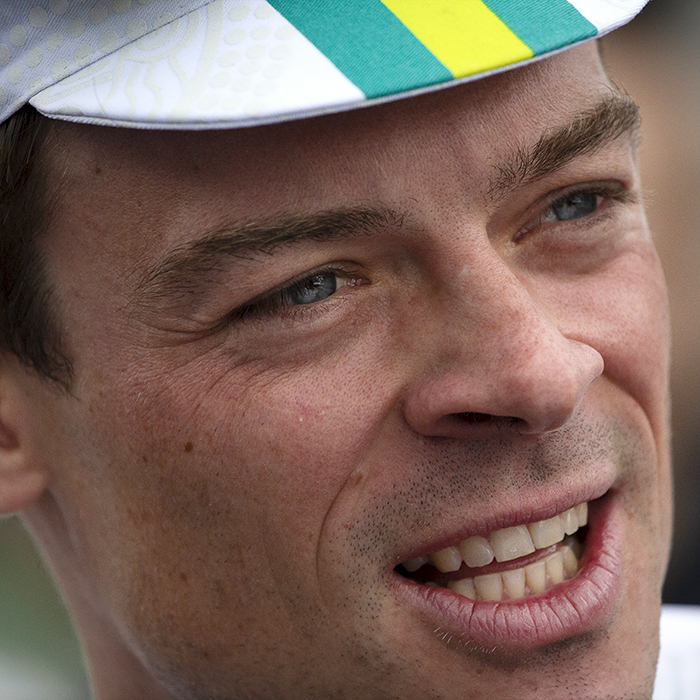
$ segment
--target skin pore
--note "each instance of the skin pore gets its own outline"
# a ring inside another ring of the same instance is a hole
[[[47,264],[75,377],[69,393],[60,392],[7,360],[3,365],[0,412],[28,484],[17,504],[54,568],[84,638],[98,697],[209,699],[256,698],[649,698],[654,673],[660,593],[669,547],[668,320],[663,279],[644,218],[636,162],[636,113],[607,81],[593,46],[585,46],[528,67],[433,94],[344,114],[262,128],[204,133],[144,132],[63,124],[55,127],[52,155],[63,182],[53,225],[45,240]],[[591,499],[591,532],[604,531],[613,582],[595,613],[554,629],[566,596],[553,594],[542,605],[542,643],[515,643],[502,629],[488,645],[475,627],[497,610],[504,629],[537,606],[476,607],[470,623],[456,594],[416,585],[397,572],[397,564],[479,533],[542,519]]]

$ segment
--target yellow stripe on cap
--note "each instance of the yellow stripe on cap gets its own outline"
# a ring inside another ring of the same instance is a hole
[[[445,67],[457,78],[530,58],[534,55],[532,50],[516,35],[480,0],[381,0],[384,4]]]

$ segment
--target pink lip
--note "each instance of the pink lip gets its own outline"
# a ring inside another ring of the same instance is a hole
[[[392,581],[400,597],[413,607],[426,619],[432,632],[437,627],[454,636],[485,648],[524,649],[546,645],[587,632],[604,622],[613,612],[620,597],[621,587],[621,552],[620,544],[621,523],[613,495],[609,494],[591,506],[586,547],[580,570],[574,578],[555,587],[543,594],[514,601],[492,602],[470,600],[445,588],[425,587],[395,573]]]

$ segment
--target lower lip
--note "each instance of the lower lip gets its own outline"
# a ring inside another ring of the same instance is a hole
[[[605,623],[613,613],[621,595],[621,518],[611,493],[590,506],[588,533],[579,571],[575,577],[542,594],[512,601],[491,602],[470,600],[445,588],[429,587],[418,584],[397,574],[392,581],[401,599],[417,609],[429,624],[431,631],[438,627],[449,634],[483,648],[524,649],[547,645],[588,632]]]

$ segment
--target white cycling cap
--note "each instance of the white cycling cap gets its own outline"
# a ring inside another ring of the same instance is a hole
[[[647,0],[0,0],[0,123],[28,102],[46,116],[89,123],[150,128],[183,129],[227,128],[275,122],[343,110],[418,93],[477,78],[533,61],[599,37],[633,18]]]

